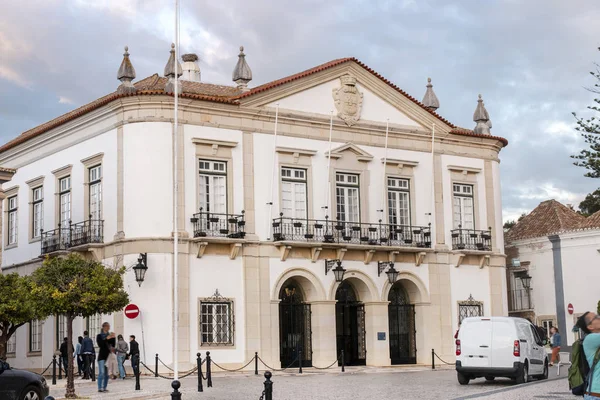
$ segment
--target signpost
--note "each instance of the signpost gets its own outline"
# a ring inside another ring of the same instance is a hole
[[[129,304],[125,307],[124,312],[125,316],[130,319],[134,319],[138,317],[140,313],[138,306],[132,303],[130,304]]]
[[[574,311],[574,306],[570,303],[569,302],[567,309],[569,314],[572,315]]]

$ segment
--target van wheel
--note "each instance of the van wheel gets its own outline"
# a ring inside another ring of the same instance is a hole
[[[547,360],[544,365],[544,370],[542,375],[537,376],[537,377],[539,380],[543,380],[548,379],[549,373],[549,368]]]
[[[519,384],[527,383],[529,381],[528,366],[527,362],[526,362],[521,369],[520,374],[517,376],[516,383]]]
[[[486,381],[490,381],[490,382],[495,380],[495,377],[493,376],[486,376],[485,379]]]
[[[468,385],[470,378],[467,376],[459,372],[457,372],[457,376],[459,384],[462,385]]]

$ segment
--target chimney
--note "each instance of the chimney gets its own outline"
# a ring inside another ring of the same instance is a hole
[[[183,63],[182,67],[183,71],[183,74],[181,78],[183,80],[195,82],[201,82],[201,74],[198,62],[199,59],[197,55],[192,53],[193,54],[184,54],[182,57]]]

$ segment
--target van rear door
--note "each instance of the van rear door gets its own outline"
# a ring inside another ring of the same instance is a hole
[[[512,368],[515,360],[514,351],[514,342],[519,339],[516,327],[515,322],[509,319],[495,319],[493,322],[493,330],[492,365],[496,368]]]
[[[491,365],[492,329],[493,331],[492,321],[488,318],[468,318],[463,321],[460,328],[459,335],[461,346],[462,367],[490,367]]]

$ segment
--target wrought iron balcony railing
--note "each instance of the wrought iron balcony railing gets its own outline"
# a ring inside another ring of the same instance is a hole
[[[240,214],[215,213],[205,212],[201,208],[199,212],[194,214],[190,220],[193,224],[193,233],[195,238],[202,237],[221,237],[241,239],[245,237],[245,226],[244,211]]]
[[[49,231],[41,231],[41,255],[59,251],[64,251],[77,246],[94,243],[103,243],[103,220],[94,220],[90,219],[85,221],[73,224],[70,222],[68,227],[63,227],[59,224],[59,228]]]
[[[483,230],[463,229],[459,224],[459,229],[451,230],[452,242],[452,250],[466,250],[491,251],[492,248],[491,243],[491,227],[487,230]]]
[[[89,220],[74,224],[71,224],[71,232],[70,247],[74,247],[86,244],[97,243],[103,243],[103,220],[95,220],[89,219]]]
[[[327,243],[350,243],[355,244],[410,247],[431,248],[431,232],[430,227],[387,224],[380,221],[376,223],[365,223],[338,221],[334,221],[327,218],[323,220],[286,218],[281,213],[279,218],[275,218],[272,224],[274,241],[297,241]]]
[[[515,312],[518,311],[524,311],[531,310],[534,308],[532,295],[531,288],[529,289],[518,289],[509,291],[509,311]]]

